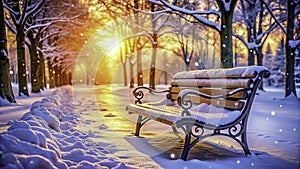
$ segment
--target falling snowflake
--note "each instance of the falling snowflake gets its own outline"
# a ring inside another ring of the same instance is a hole
[[[273,116],[277,115],[276,114],[275,111],[272,111],[271,114]]]

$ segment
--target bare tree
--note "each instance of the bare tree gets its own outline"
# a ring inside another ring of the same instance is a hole
[[[44,2],[44,0],[40,0],[35,2],[36,3],[30,3],[32,2],[28,0],[24,0],[21,5],[20,0],[6,0],[4,5],[7,10],[8,10],[10,14],[10,18],[6,18],[6,24],[11,31],[16,34],[17,49],[18,65],[18,75],[19,91],[19,95],[25,94],[23,95],[29,96],[28,88],[27,84],[26,69],[25,48],[25,28],[27,21],[28,20],[30,16],[34,15],[41,7]]]
[[[299,0],[287,0],[287,10],[288,8],[287,15],[287,19],[288,17],[287,23],[286,42],[286,79],[285,84],[286,82],[285,98],[293,93],[296,97],[297,96],[294,76],[295,53],[296,49],[300,44],[300,39],[296,40],[295,38],[295,34],[294,32],[295,26],[294,26],[297,19],[298,18],[299,20],[299,16],[295,17],[300,14],[300,5]]]
[[[174,12],[183,17],[183,15],[188,15],[193,17],[195,21],[203,24],[219,32],[220,39],[221,43],[220,49],[221,49],[221,58],[222,67],[233,67],[233,63],[232,40],[232,25],[233,13],[237,0],[215,0],[216,3],[220,11],[210,10],[203,11],[201,10],[195,10],[198,8],[190,8],[193,10],[189,10],[189,7],[192,5],[199,7],[201,2],[195,1],[192,3],[188,1],[184,0],[184,7],[177,7],[177,1],[173,1],[173,5],[164,0],[150,0],[150,2],[160,5],[164,7],[170,11]],[[210,15],[221,19],[220,23],[210,20]]]
[[[267,3],[261,0],[257,1],[255,0],[251,1],[241,0],[241,18],[236,17],[236,22],[244,22],[247,30],[246,39],[241,35],[233,34],[240,40],[244,43],[248,50],[248,65],[255,65],[255,53],[257,57],[257,65],[262,65],[263,61],[263,55],[262,48],[268,37],[272,31],[279,26],[278,23],[282,23],[286,20],[286,16],[282,15],[282,11],[283,9],[278,2],[271,1]],[[272,3],[275,5],[273,11],[277,11],[279,19],[276,21],[270,19],[268,24],[266,24],[266,19],[270,17],[267,12],[264,3],[268,5]],[[239,13],[239,11],[236,12]]]
[[[15,101],[14,95],[12,89],[11,83],[10,72],[9,60],[7,52],[7,44],[6,31],[4,17],[4,12],[3,1],[1,0],[0,3],[0,97],[12,103],[16,102]]]
[[[286,18],[287,16],[287,27],[285,30],[283,26],[277,18],[272,11],[271,7],[263,0],[262,1],[270,14],[271,14],[272,17],[280,27],[285,34],[286,36],[286,43],[285,47],[286,51],[286,71],[285,76],[286,74],[285,83],[285,98],[293,93],[296,97],[297,96],[294,75],[295,52],[297,47],[300,45],[300,41],[299,39],[295,39],[296,37],[294,32],[295,30],[295,24],[299,18],[300,12],[300,5],[299,0],[288,0],[286,1],[287,11]]]

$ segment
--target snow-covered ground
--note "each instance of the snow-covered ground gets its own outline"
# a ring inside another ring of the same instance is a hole
[[[241,153],[240,147],[229,139],[220,137],[214,137],[198,145],[191,150],[188,161],[183,161],[179,159],[182,143],[172,132],[170,127],[156,122],[146,123],[141,132],[141,137],[135,137],[131,134],[134,130],[136,115],[129,115],[125,110],[125,105],[133,101],[130,95],[130,90],[120,86],[70,86],[44,91],[29,98],[17,97],[17,104],[0,108],[0,146],[1,150],[0,167],[7,168],[181,168],[212,168],[221,169],[238,168],[279,169],[283,168],[296,169],[300,167],[300,126],[300,100],[294,97],[284,98],[284,90],[277,88],[266,88],[266,92],[259,92],[254,102],[248,125],[248,142],[253,155],[244,157]]]

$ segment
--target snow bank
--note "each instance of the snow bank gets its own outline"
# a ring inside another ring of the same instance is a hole
[[[7,106],[15,105],[15,103],[11,103],[5,98],[0,97],[0,107]]]
[[[20,120],[11,121],[7,122],[9,126],[7,130],[0,135],[0,168],[16,168],[20,169],[27,168],[42,168],[47,169],[57,168],[61,169],[68,168],[131,168],[131,167],[109,156],[109,151],[87,138],[90,136],[76,129],[79,116],[73,112],[71,96],[71,90],[68,88],[59,88],[52,96],[33,103],[28,113],[24,114]]]

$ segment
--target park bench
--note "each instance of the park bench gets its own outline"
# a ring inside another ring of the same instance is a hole
[[[246,67],[240,67],[225,69],[219,69],[199,70],[179,72],[174,75],[169,89],[161,91],[157,91],[146,87],[138,87],[133,90],[133,95],[136,99],[135,103],[127,105],[126,110],[131,114],[138,114],[135,132],[135,136],[139,136],[140,130],[143,125],[150,120],[154,120],[171,126],[175,129],[182,129],[185,134],[184,146],[181,155],[181,159],[186,160],[190,149],[197,143],[202,140],[211,136],[226,136],[234,140],[241,145],[245,155],[251,155],[247,142],[247,137],[246,133],[248,116],[257,90],[261,83],[263,78],[268,78],[271,74],[264,66],[248,66]],[[166,98],[159,102],[149,102],[141,103],[145,95],[145,90],[151,91],[148,93],[166,93]]]

